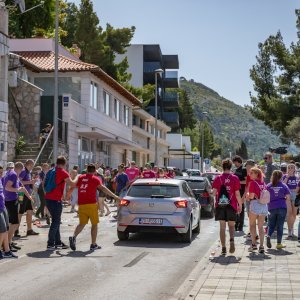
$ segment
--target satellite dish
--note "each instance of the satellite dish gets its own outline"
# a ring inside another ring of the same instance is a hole
[[[17,5],[18,5],[22,14],[23,13],[25,12],[25,0],[14,0],[16,6]]]

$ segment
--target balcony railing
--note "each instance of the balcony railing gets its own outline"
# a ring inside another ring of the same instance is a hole
[[[178,79],[178,71],[166,71],[165,74],[165,79]]]
[[[179,125],[179,114],[176,112],[164,112],[163,114],[163,118],[164,120],[167,124],[168,125],[172,127],[178,127]]]
[[[147,73],[154,73],[155,71],[156,70],[161,68],[161,64],[158,60],[157,62],[144,62],[144,72]]]
[[[164,95],[164,101],[171,101],[169,102],[175,101],[179,101],[179,93],[175,92],[165,92]]]

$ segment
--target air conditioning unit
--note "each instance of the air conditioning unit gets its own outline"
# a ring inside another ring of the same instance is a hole
[[[8,83],[10,87],[17,87],[18,81],[17,72],[15,71],[9,71],[8,74]]]

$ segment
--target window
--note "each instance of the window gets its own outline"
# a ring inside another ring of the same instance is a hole
[[[124,108],[124,122],[126,126],[129,126],[129,107],[125,105]]]
[[[103,92],[104,106],[104,113],[109,116],[110,114],[110,95],[105,91]]]
[[[90,152],[90,143],[89,139],[85,138],[82,138],[82,148],[81,150],[85,152]]]
[[[138,122],[138,117],[135,115],[133,115],[132,122],[132,124],[136,126]]]
[[[98,109],[98,87],[96,83],[92,82],[91,81],[90,88],[90,106],[95,109]]]
[[[144,123],[145,123],[143,119],[140,119],[140,127],[141,129],[145,129],[144,126],[145,126]]]
[[[114,116],[117,121],[120,121],[120,101],[116,99],[114,99]]]

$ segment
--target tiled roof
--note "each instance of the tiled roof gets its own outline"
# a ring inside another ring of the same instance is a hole
[[[88,71],[92,73],[99,78],[116,90],[127,99],[131,101],[135,105],[140,106],[142,102],[138,99],[114,79],[106,73],[99,67],[96,65],[74,60],[62,55],[59,55],[58,66],[60,72],[75,72]],[[20,56],[22,63],[28,68],[34,72],[54,72],[55,56],[54,52],[48,51],[27,51],[23,52],[13,52]]]

